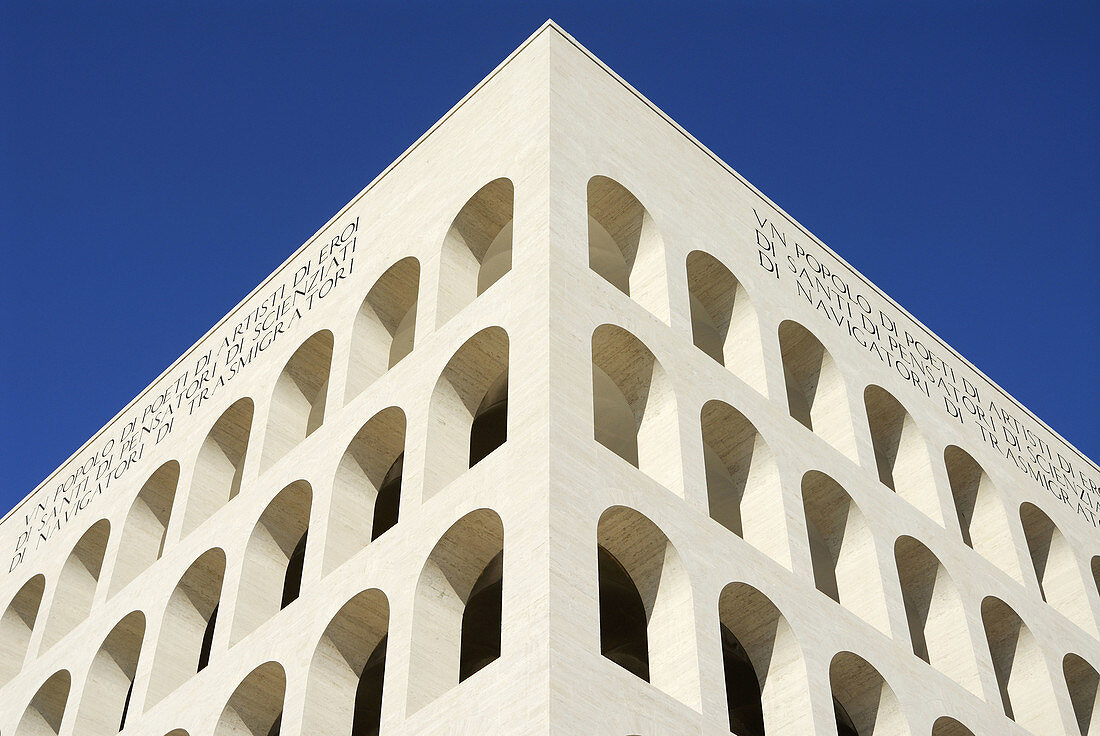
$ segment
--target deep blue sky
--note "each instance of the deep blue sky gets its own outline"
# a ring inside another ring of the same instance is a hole
[[[665,3],[313,3],[257,2],[69,3],[4,1],[0,6],[0,247],[8,307],[0,347],[0,513],[18,502],[543,22],[551,16],[682,125],[1089,456],[1100,457],[1097,417],[1097,248],[1100,232],[1100,4],[1038,3]]]

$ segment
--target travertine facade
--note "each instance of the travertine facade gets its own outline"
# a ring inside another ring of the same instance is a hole
[[[571,734],[914,735],[1099,733],[1097,468],[957,355],[553,24],[546,24],[0,524],[0,544],[12,553],[0,590],[0,734],[150,734]]]

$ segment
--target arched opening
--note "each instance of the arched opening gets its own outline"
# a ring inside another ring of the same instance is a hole
[[[832,356],[815,336],[800,324],[789,320],[780,324],[779,336],[790,415],[854,461],[858,462],[852,418],[844,378]]]
[[[628,462],[676,492],[682,492],[682,474],[676,402],[671,382],[663,368],[646,346],[630,333],[620,327],[608,324],[596,328],[592,337],[593,412],[594,436],[596,440]]]
[[[71,681],[70,673],[64,669],[50,676],[35,694],[25,710],[15,730],[15,736],[56,736],[60,731],[70,689]]]
[[[30,639],[36,623],[45,586],[45,577],[40,574],[34,576],[23,585],[11,600],[0,619],[0,685],[4,684],[20,672],[25,661]]]
[[[661,530],[642,514],[623,506],[614,506],[602,513],[597,530],[600,606],[601,653],[629,671],[692,707],[699,707],[698,654],[694,642],[694,615],[690,582],[677,551]]]
[[[1052,685],[1041,648],[1026,625],[1008,605],[994,597],[986,597],[982,604],[982,618],[993,666],[1001,696],[1005,714],[1023,727],[1041,734],[1062,732],[1062,723],[1057,709]]]
[[[982,695],[976,661],[961,598],[951,577],[930,550],[914,538],[902,535],[895,543],[894,551],[913,651],[916,655],[956,681],[978,696]]]
[[[236,688],[223,710],[213,736],[279,736],[286,682],[284,669],[277,662],[267,662],[254,669]]]
[[[955,719],[946,716],[942,716],[935,721],[932,728],[931,736],[974,736],[973,732]]]
[[[889,625],[872,530],[858,507],[844,489],[832,479],[819,471],[810,471],[803,477],[802,493],[815,585],[822,592],[885,633],[889,633]]]
[[[110,596],[118,592],[162,556],[180,471],[177,461],[169,461],[161,466],[143,486],[131,507],[125,522],[110,586]]]
[[[834,656],[830,666],[830,678],[838,736],[907,736],[910,732],[894,692],[874,667],[860,657],[850,652],[842,651]]]
[[[395,525],[398,519],[402,483],[406,420],[403,410],[390,406],[371,417],[356,434],[342,457],[335,476],[326,542],[324,571],[326,575]]]
[[[278,378],[270,402],[261,466],[261,471],[267,469],[323,424],[325,414],[334,335],[326,329],[316,333],[303,343],[290,358]]]
[[[377,736],[380,727],[389,613],[388,601],[381,591],[372,589],[360,593],[344,604],[328,625],[313,655],[307,681],[302,733],[333,734],[350,734],[354,736]]]
[[[443,324],[473,301],[510,270],[512,261],[514,192],[512,182],[506,178],[498,178],[484,186],[467,201],[450,226],[443,243],[440,259],[440,275],[437,326]]]
[[[451,358],[435,386],[430,403],[425,475],[425,496],[430,497],[505,442],[507,438],[508,335],[501,327],[490,327],[479,332],[465,342]]]
[[[230,644],[235,644],[297,598],[301,588],[312,497],[311,487],[304,481],[296,481],[285,488],[270,502],[254,528],[246,547]]]
[[[1100,594],[1100,555],[1092,557],[1090,565],[1093,577],[1094,586]]]
[[[694,345],[727,368],[761,394],[767,396],[766,377],[758,317],[746,291],[729,269],[717,259],[702,251],[693,251],[687,256],[686,264]]]
[[[590,268],[618,289],[667,323],[669,319],[668,281],[663,239],[652,217],[636,197],[618,182],[603,176],[596,176],[589,180],[587,190]]]
[[[66,560],[59,577],[43,635],[43,647],[47,649],[61,639],[86,618],[91,608],[101,571],[105,551],[110,533],[110,523],[104,519],[97,522],[84,533]]]
[[[1008,520],[997,489],[983,469],[967,452],[952,444],[945,449],[944,458],[961,532],[965,543],[988,560],[1019,582],[1023,581],[1018,560],[1009,529]]]
[[[145,616],[140,612],[136,611],[129,614],[118,623],[107,636],[94,658],[86,680],[83,699],[79,708],[74,733],[91,736],[112,736],[125,728],[130,711],[133,686],[145,631]]]
[[[1087,593],[1074,551],[1053,521],[1038,507],[1030,503],[1023,503],[1020,508],[1020,516],[1036,578],[1045,601],[1067,618],[1092,635],[1097,635],[1096,624],[1089,605]]]
[[[727,706],[731,731],[739,736],[799,736],[813,731],[808,681],[801,649],[786,619],[763,593],[746,583],[731,583],[724,588],[719,599],[719,614]]]
[[[1076,654],[1070,653],[1063,658],[1063,672],[1069,693],[1075,716],[1081,736],[1086,736],[1100,734],[1100,680],[1100,676],[1092,665]]]
[[[778,468],[770,448],[750,422],[738,411],[724,402],[713,400],[703,406],[700,417],[704,460],[710,516],[728,529],[784,565],[790,567],[789,552],[786,543],[787,535]]]
[[[417,582],[413,615],[413,636],[410,665],[408,707],[409,714],[415,712],[499,657],[501,650],[501,632],[504,531],[499,515],[488,509],[480,509],[468,514],[451,526],[432,550]]]
[[[209,664],[225,572],[225,555],[221,549],[215,548],[203,553],[180,578],[168,601],[161,626],[146,698],[146,707],[153,706]]]
[[[367,294],[356,316],[352,340],[345,402],[349,402],[412,351],[414,343],[420,268],[417,258],[407,257],[392,265],[375,283]]]
[[[204,440],[195,463],[193,476],[184,514],[183,535],[188,534],[239,493],[254,412],[253,401],[243,397],[226,409],[213,426]]]
[[[927,445],[918,427],[908,412],[890,393],[878,386],[870,385],[863,391],[869,427],[880,481],[930,518],[943,526],[943,516],[938,499]]]

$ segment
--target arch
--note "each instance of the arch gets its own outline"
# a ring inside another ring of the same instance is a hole
[[[667,271],[663,239],[652,217],[638,199],[619,183],[605,176],[595,176],[588,181],[587,191],[589,258],[589,267],[618,289],[665,322],[669,322],[669,304]]]
[[[1100,555],[1096,555],[1091,558],[1090,566],[1093,578],[1093,581],[1098,593],[1100,593]]]
[[[872,530],[857,505],[840,485],[830,477],[818,471],[810,471],[803,476],[802,493],[815,585],[822,592],[889,635],[888,616]]]
[[[767,596],[747,583],[729,583],[722,591],[718,604],[730,730],[740,736],[799,736],[813,731],[809,686],[802,650],[788,622]]]
[[[307,681],[305,707],[302,733],[349,734],[353,736],[377,736],[380,724],[388,627],[389,607],[387,597],[376,588],[359,593],[343,605],[327,626],[313,654]]]
[[[490,509],[478,509],[464,516],[452,525],[432,549],[418,579],[413,610],[413,633],[410,659],[408,713],[412,714],[500,656],[504,537],[503,523],[498,515]],[[480,620],[466,615],[472,609]]]
[[[858,462],[852,416],[843,375],[831,354],[813,334],[799,323],[789,320],[781,323],[778,332],[790,415],[852,460]]]
[[[300,590],[312,498],[312,490],[307,482],[300,480],[287,486],[270,502],[252,531],[245,552],[231,635],[230,645],[235,644],[297,598]]]
[[[998,491],[984,470],[969,453],[951,444],[944,450],[944,460],[961,532],[965,543],[988,560],[1019,582],[1024,582],[1008,524],[1008,519]]]
[[[110,523],[105,519],[101,519],[91,526],[78,541],[64,564],[57,583],[42,640],[44,648],[49,648],[67,634],[87,617],[90,611],[100,576],[105,551],[110,533]]]
[[[498,178],[485,185],[468,200],[453,221],[443,242],[440,259],[440,273],[437,326],[442,325],[473,301],[511,269],[513,235],[514,189],[512,182],[506,178]]]
[[[603,570],[600,576],[600,614],[601,654],[692,707],[699,708],[698,654],[695,644],[693,600],[690,582],[678,552],[661,530],[645,516],[628,507],[612,506],[601,515],[597,529],[598,554],[603,549]],[[644,631],[636,603],[639,598],[644,611]]]
[[[286,676],[282,666],[277,662],[269,661],[252,670],[237,687],[224,707],[214,732],[214,736],[279,736],[286,684]]]
[[[834,656],[830,665],[830,680],[838,731],[841,736],[907,736],[910,732],[900,706],[892,689],[873,666],[852,652],[842,651]]]
[[[1094,637],[1097,633],[1096,623],[1089,606],[1087,593],[1074,551],[1055,523],[1039,507],[1026,502],[1020,505],[1020,517],[1035,575],[1045,602]]]
[[[84,687],[84,696],[77,713],[74,732],[90,736],[112,736],[123,730],[131,713],[131,699],[138,662],[146,627],[145,616],[138,610],[127,615],[111,630],[93,659]]]
[[[756,311],[745,289],[729,269],[718,259],[703,251],[696,250],[689,253],[686,262],[693,340],[698,348],[735,374],[762,395],[767,396],[767,387],[759,322]]]
[[[349,402],[412,351],[414,344],[420,272],[420,263],[415,257],[407,257],[394,264],[378,278],[365,297],[356,316],[353,330],[345,402]]]
[[[982,694],[977,665],[961,597],[953,580],[933,553],[914,537],[902,536],[895,541],[894,552],[913,651],[919,657],[980,697]]]
[[[434,388],[430,402],[425,474],[425,497],[429,498],[506,441],[507,437],[509,342],[507,333],[501,327],[490,327],[480,331],[466,341],[449,360]]]
[[[710,517],[784,565],[790,567],[789,551],[786,543],[787,535],[778,468],[770,448],[753,425],[743,414],[724,402],[713,400],[704,404],[700,416],[704,460]]]
[[[1038,733],[1060,733],[1063,727],[1057,708],[1052,685],[1041,648],[1029,629],[1012,609],[1000,599],[990,596],[982,601],[982,619],[1005,714],[1023,727]]]
[[[113,595],[123,588],[153,563],[159,559],[163,552],[180,471],[179,463],[173,460],[165,463],[153,473],[140,490],[127,515],[111,580],[109,596]]]
[[[864,392],[864,402],[880,481],[940,525],[944,524],[926,442],[917,425],[903,405],[889,392],[877,385],[868,385]]]
[[[254,412],[253,401],[247,397],[238,400],[222,413],[205,438],[196,459],[193,475],[184,513],[183,534],[187,535],[239,493],[249,441]]]
[[[1092,665],[1076,654],[1070,653],[1063,658],[1063,672],[1078,727],[1082,736],[1100,734],[1100,684],[1100,676]]]
[[[55,736],[60,732],[71,685],[71,676],[67,670],[60,670],[49,677],[40,687],[26,708],[15,730],[15,736]]]
[[[403,472],[406,419],[404,412],[399,407],[387,407],[370,418],[356,434],[342,457],[335,476],[326,539],[324,562],[325,574],[341,564],[397,523],[399,511]]]
[[[159,702],[209,663],[223,584],[226,560],[223,550],[215,547],[205,552],[193,562],[182,576],[171,594],[163,616],[146,698],[147,709]]]
[[[189,736],[187,732],[183,729],[175,729],[172,731],[165,735],[167,736]]]
[[[279,375],[271,397],[260,472],[271,466],[322,425],[325,414],[334,338],[329,330],[321,330],[310,337],[295,351]]]
[[[930,736],[975,736],[973,732],[955,719],[945,716],[941,716],[934,722]]]
[[[618,326],[607,324],[597,327],[592,336],[593,420],[595,440],[676,493],[681,492],[683,487],[676,401],[671,381],[660,363],[646,346],[632,334]]]
[[[39,573],[24,583],[9,603],[0,620],[0,687],[20,672],[26,657],[29,644],[38,616],[45,585],[45,577]]]

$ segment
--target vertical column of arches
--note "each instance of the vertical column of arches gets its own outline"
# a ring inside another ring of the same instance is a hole
[[[403,472],[406,419],[401,409],[390,407],[374,415],[356,434],[341,459],[334,481],[324,555],[324,573],[334,569],[398,522]]]
[[[1096,624],[1088,602],[1088,597],[1073,549],[1056,525],[1041,509],[1030,503],[1023,503],[1020,508],[1020,516],[1036,578],[1045,601],[1062,614],[1092,635],[1097,633]]]
[[[982,605],[982,617],[987,641],[1005,713],[1023,727],[1040,734],[1062,732],[1062,724],[1055,701],[1052,685],[1041,648],[1027,627],[1015,612],[1001,600],[991,596],[984,599]]]
[[[323,424],[325,414],[334,337],[330,331],[322,330],[307,339],[293,354],[279,375],[271,397],[261,463],[261,472],[272,465]]]
[[[587,190],[590,268],[663,321],[669,322],[669,295],[665,249],[662,237],[650,214],[636,197],[619,183],[605,176],[596,176],[589,180]]]
[[[810,331],[796,322],[788,320],[780,324],[779,336],[790,415],[854,461],[858,461],[851,411],[843,376],[833,357]]]
[[[71,676],[67,670],[60,670],[49,677],[40,687],[26,708],[15,730],[15,736],[55,736],[60,733],[71,685]]]
[[[380,727],[388,628],[389,608],[386,596],[376,588],[358,594],[345,604],[328,625],[313,654],[307,680],[302,733],[315,734],[350,734],[354,736],[377,736]]]
[[[355,397],[412,351],[414,343],[420,270],[419,260],[408,256],[392,265],[375,283],[365,297],[355,319],[352,340],[345,403]]]
[[[930,518],[943,526],[943,519],[926,442],[915,422],[906,410],[890,393],[878,386],[870,385],[864,390],[864,399],[879,480]]]
[[[719,612],[727,706],[731,731],[740,736],[797,736],[812,732],[813,728],[807,674],[801,649],[788,622],[770,600],[761,592],[746,583],[731,583],[724,588],[719,598]]]
[[[197,558],[182,576],[171,594],[163,616],[146,697],[146,708],[155,705],[207,665],[211,659],[213,638],[216,626],[226,563],[224,552],[215,547]]]
[[[57,583],[43,636],[43,648],[49,648],[85,619],[90,611],[101,572],[104,555],[110,533],[110,523],[103,518],[87,530],[77,543],[64,564]]]
[[[126,616],[111,630],[93,659],[85,684],[83,698],[77,713],[74,733],[90,736],[112,736],[125,728],[130,709],[135,676],[145,632],[145,617],[141,612],[135,611]]]
[[[508,336],[501,327],[490,327],[479,332],[465,342],[451,358],[434,387],[430,402],[425,475],[425,497],[429,498],[506,441],[508,425]]]
[[[688,577],[678,552],[660,529],[642,514],[623,506],[614,506],[602,513],[597,529],[601,653],[624,668],[690,706],[699,708],[700,699],[692,591]]]
[[[902,536],[895,542],[894,551],[913,651],[916,655],[977,695],[981,696],[981,687],[974,653],[962,601],[953,580],[933,553],[920,542],[910,536]]]
[[[771,450],[753,425],[738,411],[724,402],[713,400],[703,405],[700,418],[710,517],[783,564],[790,566],[789,551],[786,543],[787,535],[778,468]]]
[[[180,472],[179,464],[175,461],[169,461],[161,466],[146,482],[140,490],[127,515],[123,528],[115,565],[111,578],[109,595],[113,595],[123,588],[161,556],[163,551]]]
[[[223,709],[214,731],[214,736],[280,736],[281,723],[286,685],[286,675],[281,665],[274,661],[264,663],[248,674],[236,688]]]
[[[810,471],[803,477],[802,494],[815,586],[822,592],[889,635],[889,622],[872,531],[859,508],[843,488],[828,476],[818,471]]]
[[[224,411],[204,439],[195,462],[190,489],[184,513],[183,534],[188,534],[239,493],[254,413],[254,405],[250,398],[241,398]]]
[[[464,516],[449,528],[430,553],[417,582],[413,612],[413,630],[407,704],[410,715],[498,658],[501,652],[504,528],[500,516],[488,509],[479,509]]]
[[[511,270],[513,235],[514,188],[509,178],[499,178],[485,185],[468,200],[453,221],[446,235],[441,249],[439,295],[437,307],[437,325],[441,326]]]
[[[19,673],[26,658],[28,647],[38,616],[46,579],[40,574],[34,576],[22,585],[0,617],[0,687]]]
[[[676,492],[681,492],[683,487],[676,401],[671,381],[661,364],[641,341],[625,330],[615,325],[601,325],[592,334],[592,355],[594,434],[596,440],[628,462]]]
[[[838,736],[908,736],[910,732],[899,703],[892,689],[873,666],[857,655],[844,651],[835,655],[830,665],[830,679]]]
[[[693,340],[698,348],[735,374],[762,395],[767,396],[766,377],[759,323],[756,311],[745,289],[725,265],[709,254],[696,250],[688,255],[686,262]]]
[[[309,484],[300,480],[284,488],[267,506],[253,530],[246,547],[235,611],[230,644],[235,644],[297,598],[300,592],[306,551],[312,494]]]
[[[1100,734],[1100,682],[1100,676],[1092,665],[1076,654],[1070,653],[1063,658],[1063,671],[1071,702],[1081,736],[1086,736]]]
[[[988,560],[1019,582],[1023,581],[1018,558],[1012,540],[1006,513],[998,492],[989,477],[971,455],[957,446],[951,445],[944,450],[944,459],[961,532],[965,543]]]

